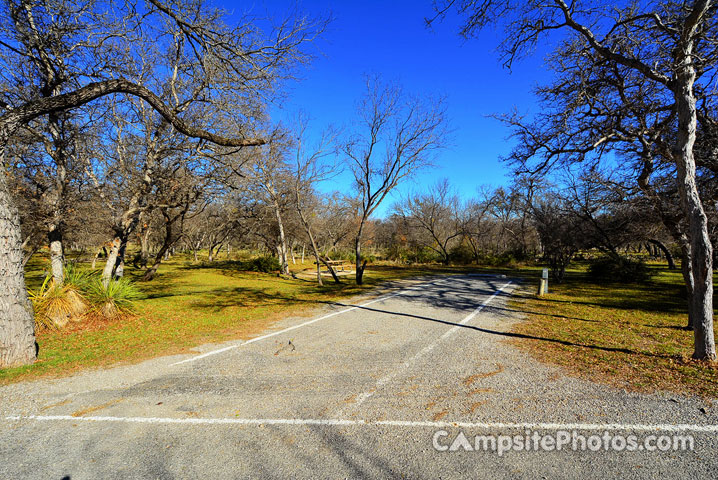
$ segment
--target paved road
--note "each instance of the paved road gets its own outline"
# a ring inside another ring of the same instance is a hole
[[[506,303],[515,285],[508,278],[462,275],[417,282],[373,299],[364,298],[326,308],[313,319],[289,318],[253,341],[203,346],[200,354],[163,357],[136,365],[79,374],[73,377],[0,387],[0,478],[314,478],[444,478],[491,477],[495,478],[704,477],[718,473],[718,420],[708,404],[698,399],[669,395],[637,395],[564,376],[559,369],[538,364],[508,343],[510,326],[521,318]],[[671,428],[694,437],[693,451],[580,451],[593,435],[635,435],[641,445],[648,435],[671,435]],[[475,451],[475,436],[502,435],[521,438],[522,444],[534,444],[533,436],[577,435],[560,451]]]

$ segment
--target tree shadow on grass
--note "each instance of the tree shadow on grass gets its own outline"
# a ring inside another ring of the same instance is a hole
[[[661,281],[652,281],[644,284],[598,283],[594,282],[584,273],[574,273],[566,277],[566,281],[558,287],[563,295],[575,298],[567,301],[550,296],[541,297],[541,301],[550,303],[582,305],[623,310],[640,310],[648,312],[676,314],[686,313],[686,294],[683,286]],[[578,298],[592,296],[596,301],[581,300]]]

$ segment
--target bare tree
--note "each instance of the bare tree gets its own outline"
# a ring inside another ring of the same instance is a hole
[[[275,244],[280,264],[280,272],[284,275],[290,275],[288,260],[288,245],[285,227],[285,217],[288,209],[291,189],[291,182],[289,168],[286,162],[285,153],[287,147],[283,139],[275,138],[264,151],[258,151],[250,159],[247,165],[247,175],[250,182],[256,186],[257,198],[261,198],[266,205],[272,210],[276,224],[277,240]]]
[[[342,149],[348,158],[360,201],[358,214],[359,223],[355,239],[356,269],[356,282],[362,284],[366,262],[362,256],[362,243],[366,222],[386,197],[401,181],[429,163],[433,154],[445,145],[448,136],[445,108],[442,100],[422,99],[405,96],[398,86],[384,84],[377,78],[368,78],[367,91],[359,106],[360,127],[363,131],[352,136]]]
[[[714,78],[718,58],[716,8],[710,0],[686,2],[664,1],[645,4],[631,2],[617,7],[614,2],[516,1],[488,1],[482,2],[449,0],[436,6],[440,14],[454,6],[468,18],[461,31],[469,38],[487,25],[501,22],[506,28],[501,50],[506,64],[531,50],[537,42],[551,33],[562,30],[568,33],[552,58],[561,77],[553,89],[554,93],[568,93],[544,119],[543,124],[530,126],[517,121],[516,127],[529,141],[519,154],[522,158],[541,157],[538,168],[547,168],[558,161],[570,159],[577,161],[592,153],[596,155],[642,140],[654,145],[666,141],[662,154],[675,165],[674,177],[678,187],[681,207],[688,226],[687,235],[690,246],[694,329],[694,358],[715,360],[716,354],[713,326],[713,286],[712,269],[713,255],[707,215],[697,186],[695,146],[698,122],[697,102],[701,95],[713,90],[704,87]],[[643,107],[650,107],[650,125],[630,121]],[[553,133],[547,127],[551,124],[556,129]]]
[[[397,203],[395,207],[396,212],[403,217],[411,228],[417,229],[428,235],[428,240],[422,243],[439,254],[444,264],[448,264],[450,260],[449,252],[451,243],[460,237],[464,231],[462,219],[460,213],[460,202],[458,196],[452,192],[447,179],[443,179],[430,188],[428,193],[410,196]]]
[[[320,287],[323,283],[321,276],[321,263],[325,264],[337,284],[340,280],[333,268],[320,253],[314,231],[315,227],[313,218],[316,217],[318,206],[317,194],[315,190],[317,183],[327,180],[336,174],[336,165],[331,163],[322,163],[323,159],[333,152],[336,138],[336,132],[329,130],[324,131],[316,145],[311,147],[307,146],[306,132],[307,124],[306,118],[300,117],[297,122],[295,144],[294,142],[293,189],[294,205],[315,257],[317,282]]]
[[[199,128],[189,123],[147,87],[126,77],[132,76],[136,50],[159,44],[176,31],[168,25],[177,25],[184,40],[178,54],[187,58],[187,77],[200,82],[210,81],[214,92],[230,92],[237,87],[271,84],[277,73],[305,58],[299,46],[313,37],[316,29],[304,19],[282,24],[268,43],[250,21],[236,28],[227,27],[222,21],[222,13],[211,9],[200,2],[175,2],[169,7],[153,0],[140,9],[119,7],[111,10],[91,2],[80,5],[68,1],[18,2],[7,0],[0,7],[0,71],[13,77],[6,83],[16,86],[11,90],[3,91],[0,101],[0,164],[5,165],[6,146],[25,127],[42,118],[75,109],[106,95],[122,93],[143,99],[180,133],[226,147],[242,147],[264,144],[264,139],[251,137],[250,132],[237,128],[231,133],[231,138],[215,133],[210,128]],[[0,318],[0,367],[31,363],[37,358],[33,316],[24,281],[22,245],[19,218],[5,174],[0,174]],[[34,78],[18,78],[25,74],[34,75],[41,71],[64,73],[56,65],[67,65],[72,75],[63,74],[54,79],[58,86],[46,94],[35,87],[43,82]]]

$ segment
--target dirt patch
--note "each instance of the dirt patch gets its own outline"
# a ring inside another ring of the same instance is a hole
[[[476,374],[470,376],[465,378],[463,382],[465,386],[468,386],[480,379],[487,378],[498,374],[504,372],[504,368],[501,364],[497,364],[497,370],[489,372]]]
[[[433,418],[433,421],[438,421],[445,417],[449,412],[448,408],[443,410],[433,415],[435,416],[431,417]]]
[[[118,403],[122,401],[122,399],[115,399],[100,405],[89,407],[76,411],[70,415],[74,417],[80,417],[89,413],[101,410],[108,407]]]

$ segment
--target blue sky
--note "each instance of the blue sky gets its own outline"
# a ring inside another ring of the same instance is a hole
[[[407,92],[420,95],[444,95],[447,99],[448,115],[453,131],[452,146],[439,154],[435,167],[425,171],[399,188],[378,211],[378,216],[384,216],[397,195],[422,189],[445,176],[460,195],[470,198],[482,184],[501,185],[509,183],[508,167],[498,159],[511,151],[510,129],[487,115],[508,112],[515,107],[522,113],[531,113],[537,109],[532,92],[535,85],[546,82],[550,77],[543,65],[543,52],[519,61],[510,71],[501,66],[496,49],[501,33],[488,30],[478,38],[466,41],[458,35],[459,18],[452,16],[428,29],[423,19],[432,14],[431,0],[338,2],[322,0],[295,2],[283,0],[263,0],[253,4],[233,5],[230,1],[222,4],[229,10],[252,9],[255,14],[266,11],[269,15],[280,16],[295,7],[311,15],[325,15],[331,11],[334,20],[315,47],[319,54],[314,62],[300,72],[302,79],[286,85],[287,98],[272,108],[273,120],[285,120],[301,109],[311,117],[310,128],[317,132],[329,125],[348,126],[356,110],[356,103],[364,91],[365,74],[379,74],[386,80],[399,82]],[[351,188],[350,176],[345,173],[325,188]]]

